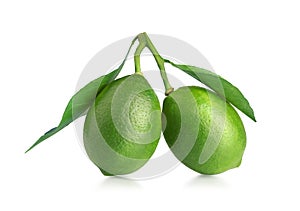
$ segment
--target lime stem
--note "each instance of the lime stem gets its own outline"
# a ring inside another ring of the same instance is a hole
[[[139,44],[134,54],[134,59],[135,69],[135,73],[138,74],[142,74],[140,64],[140,57],[141,53],[146,46],[146,43],[144,42],[139,42]]]
[[[150,39],[148,35],[147,35],[146,32],[142,33],[137,36],[140,44],[143,48],[147,47],[150,51],[154,57],[157,64],[160,70],[161,77],[162,77],[165,88],[165,95],[169,95],[174,90],[172,86],[170,84],[166,73],[164,64],[164,60],[160,55]],[[136,71],[138,67],[139,69],[139,55],[136,61],[135,59]],[[139,47],[138,45],[137,52]],[[145,44],[142,44],[143,43]]]

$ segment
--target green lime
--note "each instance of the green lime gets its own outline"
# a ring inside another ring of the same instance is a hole
[[[185,165],[195,171],[204,174],[218,174],[228,170],[239,166],[241,162],[246,144],[246,133],[242,122],[238,114],[232,106],[214,93],[206,89],[192,86],[193,87],[182,87],[172,93],[164,100],[163,109],[164,118],[163,119],[163,124],[165,128],[164,132],[164,136],[169,147],[176,157]]]
[[[93,105],[88,112],[84,126],[84,145],[87,153],[92,162],[101,170],[104,175],[121,175],[133,172],[142,167],[150,158],[154,152],[158,143],[161,133],[161,114],[159,101],[154,91],[148,82],[142,75],[135,74],[133,75],[124,77],[114,81],[105,87],[97,97]]]

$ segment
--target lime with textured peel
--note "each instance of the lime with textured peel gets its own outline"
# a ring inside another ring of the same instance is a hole
[[[144,77],[138,74],[124,77],[112,82],[103,89],[97,97],[93,105],[89,110],[84,125],[84,145],[87,153],[91,161],[101,170],[104,175],[122,175],[131,173],[142,167],[150,158],[155,150],[159,140],[161,132],[161,114],[159,101],[154,91]]]
[[[164,136],[169,147],[174,154],[184,165],[197,172],[204,174],[218,174],[239,166],[241,162],[246,144],[246,133],[242,122],[238,114],[232,106],[213,92],[203,88],[191,86],[192,87],[182,87],[175,91],[165,98],[163,105],[163,113],[165,117],[162,122],[165,128],[164,132]]]

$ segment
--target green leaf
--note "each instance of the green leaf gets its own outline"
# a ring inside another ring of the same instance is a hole
[[[201,68],[193,66],[188,65],[176,64],[170,61],[165,59],[164,61],[181,70],[193,77],[213,90],[219,95],[224,98],[242,112],[254,121],[256,122],[253,109],[251,107],[248,101],[237,87],[236,87],[229,82],[218,75],[208,70]]]
[[[134,38],[124,59],[120,66],[109,74],[102,76],[92,81],[85,86],[76,93],[69,101],[66,107],[61,120],[58,126],[52,129],[47,132],[36,141],[25,153],[26,153],[42,142],[58,132],[64,128],[72,122],[78,118],[85,115],[90,107],[94,101],[97,95],[107,84],[111,82],[117,77],[124,65],[129,53],[131,48],[135,42],[136,38]]]

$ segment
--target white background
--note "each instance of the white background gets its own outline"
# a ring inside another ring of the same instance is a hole
[[[299,83],[298,79],[300,48],[300,8],[297,1],[232,1],[147,1],[48,1],[11,1],[0,1],[0,84],[1,102],[0,191],[0,210],[123,210],[172,210],[176,209],[243,210],[264,209],[299,210],[299,191],[300,187],[299,158],[300,141],[299,136]],[[258,121],[256,124],[241,113],[247,131],[248,143],[241,167],[217,176],[201,176],[181,165],[169,174],[151,180],[135,181],[104,177],[84,155],[78,143],[74,127],[70,126],[41,145],[28,154],[24,155],[24,150],[34,142],[44,132],[57,124],[67,101],[74,92],[77,81],[85,65],[96,53],[109,44],[123,38],[135,35],[144,31],[155,34],[165,34],[184,40],[202,52],[212,65],[215,71],[239,87],[252,104]]]

